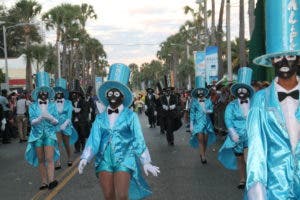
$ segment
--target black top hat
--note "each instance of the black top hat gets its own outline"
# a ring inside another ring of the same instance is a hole
[[[80,83],[78,79],[74,79],[76,80],[73,80],[70,86],[70,93],[77,93],[83,96],[84,94],[83,90],[80,85]]]

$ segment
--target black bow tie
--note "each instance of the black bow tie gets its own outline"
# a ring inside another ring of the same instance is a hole
[[[299,90],[295,90],[289,93],[282,92],[278,92],[278,98],[280,102],[284,100],[287,96],[291,96],[293,98],[297,100],[299,99]]]
[[[119,110],[117,109],[114,110],[108,109],[108,113],[109,115],[113,113],[119,113]]]
[[[241,100],[241,102],[240,100],[241,104],[246,103],[248,103],[248,100]]]
[[[200,99],[199,102],[204,102],[205,100],[204,99]]]
[[[63,103],[63,101],[61,100],[57,100],[57,103]]]
[[[47,101],[39,101],[39,104],[47,104]]]

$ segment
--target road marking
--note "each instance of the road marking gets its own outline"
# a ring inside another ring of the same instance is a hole
[[[77,171],[77,166],[80,160],[80,156],[76,158],[71,167],[69,167],[57,176],[56,178],[59,182],[63,181],[61,179],[67,174],[75,167]],[[41,199],[41,198],[44,194],[48,193],[50,194],[49,190],[45,189],[47,190],[41,190],[34,195],[31,199],[32,200],[37,200]]]

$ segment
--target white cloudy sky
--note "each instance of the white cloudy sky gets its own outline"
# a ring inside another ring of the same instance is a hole
[[[77,4],[86,3],[92,5],[95,11],[98,16],[98,20],[89,20],[86,28],[91,37],[95,37],[103,44],[108,56],[109,63],[121,62],[127,64],[134,63],[141,64],[145,62],[149,62],[156,57],[156,53],[159,48],[159,44],[172,34],[176,33],[181,25],[192,16],[184,14],[183,7],[187,5],[196,9],[196,0],[83,0],[37,0],[43,7],[43,13],[54,7],[63,3],[68,3]],[[238,12],[239,0],[231,0],[232,8],[231,20],[232,32],[232,37],[238,36],[238,16]],[[46,33],[46,41],[54,43],[55,39],[54,31]],[[16,0],[0,0],[5,5],[9,8],[15,4]],[[220,0],[216,0],[216,10],[218,11],[220,6]],[[210,7],[210,1],[208,1],[208,7]],[[149,44],[147,45],[137,45],[139,44]],[[218,12],[215,18],[218,18]]]

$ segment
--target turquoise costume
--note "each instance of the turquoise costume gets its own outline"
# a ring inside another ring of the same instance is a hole
[[[110,67],[110,70],[108,80],[99,87],[99,98],[105,107],[110,107],[107,99],[105,98],[107,91],[113,88],[117,89],[124,95],[123,102],[119,107],[119,112],[114,124],[110,124],[110,118],[106,108],[105,111],[97,115],[93,125],[83,153],[81,159],[90,162],[95,155],[95,168],[96,174],[102,171],[112,172],[123,171],[128,172],[131,176],[129,190],[129,199],[135,200],[144,198],[148,196],[152,193],[146,182],[143,178],[140,169],[140,164],[150,163],[151,159],[147,148],[144,139],[141,126],[137,114],[128,108],[131,105],[133,98],[131,91],[126,85],[129,79],[130,71],[129,67],[122,64],[115,64]],[[144,156],[147,152],[149,156]]]
[[[218,153],[218,159],[222,164],[225,168],[232,170],[237,170],[237,159],[235,154],[239,154],[244,152],[244,148],[248,148],[248,139],[246,127],[246,123],[247,115],[244,113],[238,98],[229,103],[226,108],[224,118],[226,126],[229,132],[225,141]],[[238,72],[238,79],[236,83],[231,87],[231,93],[237,98],[237,90],[240,88],[246,88],[249,93],[250,98],[254,95],[254,90],[251,85],[252,73],[252,69],[247,67],[241,67]],[[238,142],[233,142],[229,134],[234,134],[237,133],[239,138]],[[250,105],[250,99],[247,99],[248,103],[246,103]]]
[[[129,195],[130,199],[141,199],[151,194],[151,190],[143,178],[140,170],[139,169],[139,159],[144,151],[147,149],[138,117],[134,112],[127,108],[123,109],[115,123],[119,125],[110,128],[107,111],[100,114],[98,114],[91,130],[90,136],[87,141],[84,152],[81,158],[87,159],[89,162],[95,155],[95,168],[97,173],[100,168],[111,168],[111,166],[101,166],[103,160],[110,160],[110,158],[104,158],[105,152],[109,150],[117,167],[122,168],[129,169],[132,175],[131,178]]]
[[[249,150],[247,164],[247,172],[247,190],[254,189],[255,191],[257,186],[261,188],[260,190],[265,191],[265,199],[273,200],[274,199],[300,199],[300,148],[299,141],[294,153],[292,151],[285,121],[278,99],[273,80],[273,83],[267,88],[258,92],[254,96],[252,101],[253,103],[248,116],[247,126],[249,141],[248,140]],[[300,122],[300,107],[295,112],[296,117]]]
[[[59,128],[65,123],[67,123],[68,124],[64,130],[58,130],[65,135],[70,136],[70,144],[74,144],[77,140],[78,138],[78,134],[73,125],[71,121],[72,117],[73,106],[71,101],[69,100],[67,100],[69,96],[69,92],[66,90],[67,84],[66,80],[62,78],[60,78],[56,80],[56,87],[53,88],[55,92],[61,92],[64,94],[64,98],[60,100],[63,102],[62,109],[58,108],[60,107],[59,103],[56,102],[56,104],[58,112],[58,128]]]
[[[33,91],[32,96],[35,102],[30,105],[29,110],[29,118],[31,125],[31,131],[29,136],[28,143],[25,154],[25,158],[28,162],[30,164],[34,166],[38,166],[38,159],[36,153],[36,147],[47,146],[52,146],[57,147],[57,137],[56,139],[57,126],[52,124],[49,120],[43,119],[38,123],[33,123],[34,120],[38,119],[41,115],[41,109],[38,102],[38,95],[40,91],[47,91],[49,96],[48,99],[53,98],[54,92],[49,86],[50,81],[49,76],[46,72],[39,72],[37,75],[37,79],[36,83],[38,87]],[[48,113],[58,120],[58,113],[55,104],[49,101],[47,108]],[[59,153],[58,148],[55,148],[54,158],[55,162],[59,157]]]
[[[256,93],[252,100],[252,106],[249,113],[247,121],[248,140],[247,181],[247,196],[249,200],[271,200],[300,199],[300,148],[299,141],[292,141],[297,143],[295,149],[292,148],[287,125],[284,114],[279,101],[274,80],[269,87]],[[300,0],[287,0],[277,1],[265,0],[266,38],[266,54],[256,58],[253,62],[256,64],[272,67],[272,59],[281,56],[300,56]],[[295,114],[296,120],[300,123],[300,110],[299,105],[291,115]]]
[[[210,99],[205,98],[203,107],[202,108],[201,104],[196,96],[197,90],[204,90],[205,92],[205,96],[209,95],[208,94],[208,90],[205,87],[205,79],[201,77],[196,77],[196,89],[193,90],[192,93],[193,98],[192,99],[190,109],[190,121],[191,127],[193,127],[191,136],[190,141],[190,145],[195,148],[199,148],[199,143],[198,141],[197,134],[208,134],[208,141],[207,145],[209,146],[214,143],[215,143],[216,139],[214,128],[212,124],[211,120],[208,114],[213,112],[213,105]]]

